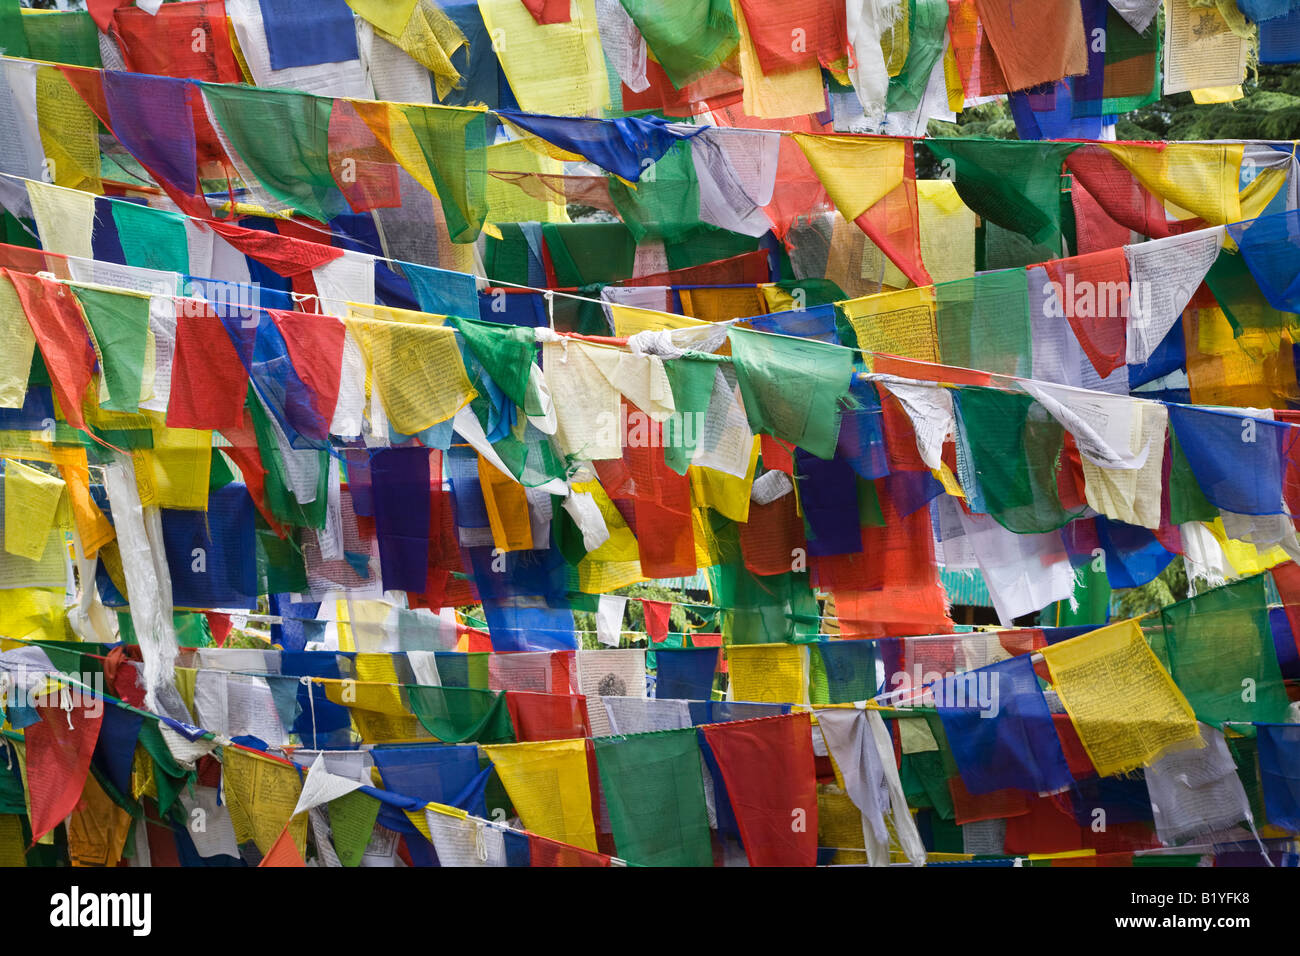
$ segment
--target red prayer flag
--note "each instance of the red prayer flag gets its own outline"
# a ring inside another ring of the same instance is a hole
[[[290,360],[297,375],[312,393],[312,407],[328,429],[337,404],[346,331],[342,322],[329,316],[277,310],[267,310],[285,341]],[[325,435],[313,435],[312,438],[325,438]]]
[[[25,729],[27,778],[30,791],[32,840],[37,840],[51,831],[72,813],[80,799],[100,731],[103,701],[99,712],[91,717],[85,704],[66,711],[52,704],[36,705],[41,720]],[[48,699],[57,700],[57,692]]]
[[[506,703],[518,741],[533,742],[585,738],[591,735],[586,696],[563,693],[553,694],[523,691],[506,691]]]
[[[66,421],[75,428],[84,429],[85,425],[82,409],[82,398],[91,381],[95,362],[95,354],[80,305],[71,290],[59,282],[6,269],[4,273],[12,281],[49,373],[54,393]]]
[[[196,300],[183,300],[184,308],[178,308],[176,339],[170,395],[166,417],[167,426],[173,428],[237,430],[244,425],[244,407],[249,384],[249,374],[223,324],[207,303]]]
[[[1100,376],[1105,377],[1125,363],[1127,322],[1129,307],[1129,274],[1126,253],[1119,248],[1043,263],[1051,282],[1051,290],[1088,358]]]
[[[669,619],[671,608],[670,603],[642,599],[642,603],[646,632],[653,642],[659,643],[666,639],[669,628]]]
[[[816,763],[812,743],[810,714],[799,713],[774,717],[707,725],[701,728],[720,769],[750,866],[815,866],[817,855],[817,820]]]

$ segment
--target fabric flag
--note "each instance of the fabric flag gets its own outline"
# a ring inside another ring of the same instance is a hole
[[[259,0],[272,69],[277,70],[358,59],[357,45],[353,14],[345,0],[330,0],[305,8],[291,0]]]
[[[623,7],[632,18],[651,52],[673,84],[679,90],[718,67],[735,49],[739,41],[739,32],[733,16],[729,0],[692,0],[670,7],[645,0],[621,0]]]
[[[232,150],[231,158],[239,164],[251,188],[263,190],[274,201],[325,223],[350,209],[330,169],[328,135],[333,99],[285,90],[256,89],[232,85],[204,85],[204,97]],[[262,134],[270,127],[280,131],[274,143]]]
[[[1264,803],[1269,824],[1294,833],[1300,832],[1300,726],[1293,724],[1257,724],[1258,755]]]
[[[896,765],[892,739],[878,712],[854,709],[818,710],[816,714],[827,748],[834,759],[847,791],[861,816],[862,831],[869,864],[873,866],[888,866],[890,862],[890,829],[892,829],[908,861],[913,865],[923,865],[926,858],[924,846],[908,806]]]
[[[141,294],[109,291],[74,285],[73,290],[81,306],[94,337],[108,397],[99,403],[102,409],[126,412],[137,412],[142,395],[142,384],[149,334],[150,296]]]
[[[305,438],[319,441],[326,440],[338,401],[346,332],[344,324],[324,316],[298,312],[267,310],[284,341],[294,372],[309,394],[312,414],[295,423]]]
[[[596,618],[598,642],[606,646],[617,647],[620,643],[624,613],[628,599],[624,596],[602,594],[599,598]]]
[[[482,747],[483,751],[492,762],[525,828],[535,834],[591,851],[597,851],[586,741],[572,740],[520,743]]]
[[[803,646],[791,644],[762,644],[749,646],[733,645],[728,648],[728,670],[733,698],[743,701],[804,704],[807,699],[807,650]]]
[[[718,766],[737,821],[748,862],[753,866],[815,866],[817,854],[817,807],[815,758],[812,741],[810,714],[800,713],[783,716],[708,725],[699,728]]]
[[[1078,147],[1069,143],[1034,143],[1000,144],[995,151],[980,141],[955,139],[927,139],[926,144],[938,160],[946,178],[952,179],[963,202],[978,215],[1004,228],[1021,234],[1059,255],[1061,250],[1059,207],[1061,164]]]
[[[520,108],[533,113],[567,116],[600,116],[609,103],[609,82],[598,29],[595,0],[577,0],[571,6],[571,17],[569,22],[543,25],[537,23],[525,7],[516,0],[485,0],[478,6],[489,36],[499,38],[494,45],[504,74]]]
[[[1294,426],[1260,417],[1245,416],[1228,411],[1169,404],[1170,424],[1201,491],[1209,502],[1221,510],[1244,515],[1272,515],[1284,512],[1283,481],[1288,464],[1296,453],[1300,434]]]
[[[512,110],[497,110],[496,115],[568,152],[578,154],[609,172],[630,182],[635,182],[678,142],[702,132],[703,128],[686,132],[678,132],[661,117],[653,115],[610,120],[582,117],[545,116]]]
[[[395,311],[376,309],[376,319],[348,318],[348,331],[358,344],[392,426],[404,435],[416,435],[451,418],[478,395],[468,380],[453,328],[437,325],[421,325],[399,320]],[[361,314],[354,308],[353,315]]]
[[[1130,307],[1130,286],[1126,254],[1122,248],[1043,263],[1051,283],[1052,294],[1047,301],[1055,307],[1055,313],[1066,318],[1097,373],[1104,378],[1126,362],[1126,331]]]
[[[935,702],[966,790],[975,796],[1006,789],[1017,789],[1039,794],[1053,793],[1071,786],[1073,781],[1030,657],[1024,654],[993,665],[946,677],[934,687]]]
[[[0,276],[0,409],[22,409],[27,401],[29,375],[36,344],[35,338],[13,284],[7,277]]]
[[[641,598],[646,632],[650,637],[651,641],[656,643],[661,642],[666,638],[669,633],[671,605],[666,602],[659,602]]]
[[[1088,72],[1087,49],[1080,5],[1072,0],[1045,0],[1031,4],[1020,3],[1016,0],[974,0],[980,23],[988,37],[1009,90],[1020,90]]]
[[[1262,574],[1213,589],[1161,609],[1171,675],[1201,721],[1218,724],[1229,721],[1270,723],[1284,721],[1289,702],[1285,691],[1269,627],[1264,578]]]
[[[305,867],[306,863],[294,840],[290,828],[287,823],[280,835],[258,865],[260,867]]]
[[[1167,750],[1195,739],[1198,732],[1191,705],[1144,640],[1140,625],[1131,619],[1042,649],[1054,686],[1087,753],[1099,775],[1106,777],[1148,766]]]
[[[423,591],[428,570],[430,527],[432,512],[430,450],[418,447],[378,449],[372,453],[370,464],[375,523],[385,590]]]
[[[1201,723],[1199,733],[1202,746],[1198,749],[1185,749],[1169,753],[1146,769],[1145,776],[1157,833],[1164,846],[1172,846],[1228,829],[1241,822],[1253,825],[1249,801],[1237,772],[1237,767],[1221,731]]]
[[[4,479],[4,551],[34,561],[39,561],[49,545],[50,534],[54,529],[60,504],[64,497],[65,481],[12,459],[5,462]]]
[[[244,421],[244,408],[249,379],[248,367],[252,361],[252,336],[246,336],[247,344],[239,351],[228,336],[224,325],[208,303],[187,299],[177,304],[176,347],[174,354],[170,395],[167,410],[168,428],[215,429],[240,428]]]
[[[410,686],[406,688],[411,709],[422,725],[436,738],[445,743],[460,743],[470,741],[481,743],[513,742],[515,738],[504,692],[461,686],[444,686],[440,687]]]
[[[40,721],[26,728],[26,777],[29,790],[32,839],[36,841],[62,823],[77,806],[95,749],[103,718],[103,712],[91,716],[86,706],[65,711],[52,703],[38,706]]]
[[[592,736],[588,718],[587,699],[584,695],[565,693],[552,694],[527,691],[507,691],[505,695],[512,725],[519,741],[528,742],[567,740]]]
[[[72,291],[61,283],[33,275],[26,275],[6,269],[5,274],[12,282],[42,355],[64,418],[75,428],[85,428],[82,407],[82,399],[91,380],[95,357],[82,312]]]
[[[849,350],[819,342],[778,337],[733,328],[728,335],[745,410],[752,427],[794,444],[823,459],[834,458],[840,430],[840,411],[849,390],[852,370],[852,355]]]
[[[601,784],[618,855],[632,864],[651,866],[712,866],[713,858],[697,730],[689,727],[685,729],[597,739],[594,746]]]
[[[657,670],[655,689],[656,697],[662,699],[710,700],[718,659],[718,649],[710,647],[694,648],[664,649],[656,652]]]

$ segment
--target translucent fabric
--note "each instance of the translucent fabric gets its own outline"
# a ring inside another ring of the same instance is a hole
[[[1088,0],[1082,5],[1085,35],[1093,41],[1103,31],[1103,43],[1088,42],[1088,68],[1085,74],[1071,78],[1073,111],[1076,116],[1106,116],[1127,113],[1148,105],[1160,96],[1159,61],[1161,49],[1161,32],[1153,22],[1143,31],[1136,31],[1107,0]]]
[[[1090,762],[1103,777],[1126,772],[1151,763],[1167,750],[1195,740],[1198,732],[1190,704],[1145,642],[1139,625],[1129,620],[1054,644],[1042,650],[1056,689]],[[1121,683],[1130,689],[1120,696],[1110,692]]]
[[[591,736],[587,707],[587,698],[582,695],[562,693],[555,694],[527,691],[506,691],[507,706],[518,741],[561,740]]]
[[[430,450],[421,447],[378,449],[372,453],[370,465],[376,529],[385,590],[423,591],[427,575],[430,532],[432,519],[430,487],[431,477]]]
[[[597,850],[592,788],[588,770],[587,742],[581,739],[535,743],[523,743],[484,747],[483,751],[491,761],[526,829],[535,834],[591,851]]]
[[[833,640],[820,642],[810,647],[810,653],[819,655],[826,676],[827,688],[827,699],[816,703],[847,703],[871,699],[877,694],[880,684],[877,674],[878,655],[873,641]]]
[[[249,186],[259,186],[280,202],[318,220],[327,221],[350,209],[335,180],[329,164],[329,131],[333,99],[291,91],[254,89],[234,86],[212,85],[204,87],[204,96],[222,132],[254,178]],[[280,131],[275,139],[265,136],[268,129]]]
[[[1056,482],[1065,429],[1029,396],[976,387],[965,387],[956,392],[956,405],[961,423],[962,450],[967,454],[983,507],[1005,528],[1019,534],[1045,532],[1061,528],[1083,510],[1070,511],[1063,506]]]
[[[73,427],[84,428],[82,401],[91,380],[95,356],[80,305],[71,290],[57,281],[5,270],[33,332],[64,418]]]
[[[78,804],[101,728],[103,712],[93,714],[85,707],[66,712],[54,705],[59,697],[36,698],[40,720],[26,728],[24,734],[32,840],[38,840],[65,820]]]
[[[457,807],[468,812],[486,815],[482,789],[487,779],[480,773],[479,748],[473,745],[450,746],[410,745],[406,746],[380,746],[372,748],[370,752],[382,778],[385,789],[425,802],[433,802]]]
[[[1124,249],[1114,249],[1045,263],[1044,267],[1051,281],[1051,296],[1070,325],[1097,373],[1104,378],[1126,363],[1126,333],[1130,305],[1129,269]]]
[[[1025,269],[1009,269],[934,286],[938,350],[935,360],[941,359],[943,364],[1007,375],[1027,377],[1032,373],[1032,348],[1027,279]],[[907,357],[929,359],[926,355],[911,354]]]
[[[1243,223],[1233,223],[1227,226],[1228,234],[1236,244],[1259,288],[1273,307],[1288,312],[1300,311],[1300,270],[1297,266],[1297,252],[1300,248],[1300,210],[1266,216]]]
[[[679,90],[702,77],[718,66],[735,50],[740,38],[729,0],[692,0],[668,9],[647,0],[622,0],[623,6],[636,25],[654,56],[674,85]]]
[[[1288,704],[1269,627],[1263,575],[1219,587],[1164,608],[1161,613],[1171,675],[1201,721],[1216,724],[1231,721],[1270,723],[1283,721]]]
[[[171,576],[173,605],[182,608],[256,608],[258,592],[257,563],[254,532],[254,511],[252,502],[242,484],[229,484],[210,492],[206,511],[162,510],[163,543]]]
[[[652,866],[712,866],[713,858],[697,730],[687,729],[597,739],[594,746],[604,800],[608,808],[610,823],[618,856],[632,864]]]
[[[1001,143],[995,148],[977,139],[929,139],[924,142],[946,171],[950,172],[963,202],[980,216],[1047,246],[1060,255],[1060,237],[1059,200],[1061,165],[1077,146],[1067,143]]]

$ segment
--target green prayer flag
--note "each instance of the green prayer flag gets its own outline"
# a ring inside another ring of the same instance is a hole
[[[622,4],[674,86],[680,89],[720,65],[739,45],[739,31],[732,13],[730,0],[675,0],[671,4],[658,0],[621,0]]]
[[[428,732],[444,743],[475,742],[485,744],[510,743],[516,740],[503,692],[464,687],[433,687],[412,685],[406,688],[411,709]]]
[[[697,732],[693,727],[684,729],[596,739],[594,746],[599,773],[617,853],[631,863],[648,866],[713,866],[712,851]]]
[[[1029,395],[979,387],[965,387],[954,392],[961,421],[959,459],[965,451],[985,510],[1010,531],[1022,534],[1054,531],[1080,515],[1083,510],[1069,511],[1062,506],[1057,489],[1057,479],[1065,429]]]
[[[940,359],[946,365],[981,370],[998,374],[1028,377],[1032,372],[1032,347],[1027,274],[1023,269],[1008,269],[935,285],[936,320]]]
[[[357,867],[372,837],[380,808],[380,801],[367,794],[355,790],[327,803],[331,841],[341,864],[345,867]]]
[[[532,328],[495,324],[467,318],[453,317],[447,320],[461,335],[470,350],[497,387],[519,407],[528,405],[528,386],[536,352],[535,336]],[[540,413],[542,409],[536,408],[532,413]]]
[[[486,137],[486,114],[481,111],[448,107],[404,104],[399,107],[409,124],[419,144],[436,187],[451,240],[457,243],[472,243],[479,234],[487,214],[486,182],[487,176]]]
[[[191,273],[184,215],[167,210],[154,209],[141,204],[120,201],[111,203],[112,213],[127,265],[185,274]]]
[[[733,328],[728,333],[737,379],[751,427],[797,445],[812,454],[828,460],[834,457],[838,441],[842,405],[849,391],[853,370],[852,351],[836,345],[808,339],[798,339]]]
[[[664,243],[681,243],[700,228],[700,193],[689,140],[681,140],[674,144],[634,186],[615,176],[609,176],[609,192],[620,215],[636,242],[649,238],[661,239]]]
[[[102,371],[110,399],[101,403],[101,407],[109,410],[134,413],[138,412],[149,331],[150,296],[130,292],[120,292],[74,285],[73,289],[94,335],[102,364]]]
[[[1161,609],[1171,676],[1192,707],[1198,719],[1208,723],[1241,722],[1232,729],[1253,735],[1252,723],[1285,723],[1290,702],[1284,687],[1270,628],[1264,575],[1260,574],[1208,591]]]
[[[953,181],[963,202],[980,216],[1050,247],[1055,256],[1060,256],[1060,196],[1062,163],[1078,145],[1070,143],[995,141],[972,138],[932,138],[923,142],[939,162],[941,174]]]
[[[202,87],[208,105],[234,151],[252,173],[262,188],[274,199],[324,223],[351,210],[330,169],[328,132],[334,99],[288,90],[205,83]]]

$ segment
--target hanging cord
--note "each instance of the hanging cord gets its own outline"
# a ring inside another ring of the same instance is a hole
[[[314,703],[314,694],[313,679],[308,676],[301,676],[299,680],[300,685],[307,687],[308,691],[310,716],[312,728],[312,736],[313,750],[318,750],[317,731],[317,727]]]

